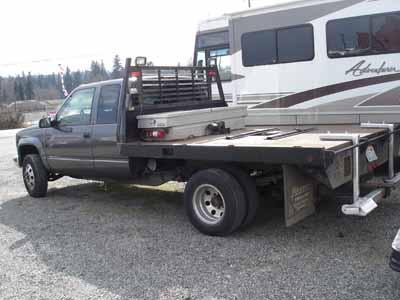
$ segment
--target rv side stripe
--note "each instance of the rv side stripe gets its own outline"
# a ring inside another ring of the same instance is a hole
[[[396,73],[394,74],[374,77],[362,79],[340,83],[306,91],[298,93],[284,97],[254,106],[250,109],[271,108],[286,108],[315,99],[326,96],[358,88],[384,83],[400,80],[400,73]]]

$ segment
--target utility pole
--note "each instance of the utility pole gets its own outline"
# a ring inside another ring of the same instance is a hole
[[[248,0],[248,7],[251,8],[251,0]]]

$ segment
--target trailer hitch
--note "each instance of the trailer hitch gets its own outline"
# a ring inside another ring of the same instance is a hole
[[[364,197],[360,197],[360,180],[359,161],[360,153],[359,149],[360,139],[360,134],[350,134],[347,133],[343,134],[331,134],[323,135],[319,138],[323,141],[351,141],[355,147],[353,149],[353,174],[352,178],[353,182],[353,203],[349,205],[342,205],[342,211],[345,215],[362,216],[366,216],[376,208],[378,207],[377,202],[384,198],[385,194],[385,189],[378,189]]]
[[[345,215],[362,216],[366,216],[376,208],[377,208],[380,201],[387,196],[387,189],[392,188],[398,183],[400,182],[400,173],[395,174],[394,169],[394,142],[395,124],[386,124],[364,123],[360,125],[362,128],[389,129],[389,158],[388,177],[385,181],[385,188],[379,188],[373,191],[364,197],[360,197],[360,172],[359,168],[361,139],[359,134],[351,134],[347,133],[343,134],[329,134],[321,136],[320,139],[324,141],[330,141],[334,140],[349,141],[353,144],[351,148],[353,152],[353,174],[352,178],[353,182],[353,203],[349,205],[342,205],[342,211]]]

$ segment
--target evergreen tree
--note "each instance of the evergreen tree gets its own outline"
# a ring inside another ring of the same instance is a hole
[[[75,88],[82,84],[82,72],[78,70],[78,71],[72,73],[72,76],[73,88]]]
[[[49,99],[59,99],[63,98],[61,84],[59,74],[55,73],[49,74],[43,74],[33,75],[29,73],[22,72],[17,76],[0,77],[0,102],[12,101],[36,98],[45,100]],[[108,72],[103,61],[92,61],[89,68],[86,70],[72,72],[68,67],[64,79],[66,87],[69,92],[83,83],[88,83],[102,80],[106,80],[110,78],[121,78],[123,75],[123,67],[119,56],[115,55],[113,58],[113,63],[112,72]]]
[[[5,101],[2,96],[3,89],[2,84],[3,86],[3,80],[1,76],[0,77],[0,102],[5,102]]]
[[[108,73],[105,67],[103,60],[101,60],[100,67],[100,72],[101,80],[108,80],[109,78]]]
[[[22,81],[21,80],[18,84],[18,96],[19,100],[25,100],[25,98],[24,89]]]
[[[9,98],[8,100],[8,95],[6,91],[6,89],[2,89],[2,95],[1,97],[3,102],[8,102]]]
[[[18,92],[18,84],[17,79],[14,79],[14,88],[13,86],[14,90],[14,94],[16,98],[17,101],[18,99],[17,100]]]
[[[97,61],[93,61],[91,62],[90,73],[90,80],[92,81],[101,80],[101,69],[100,65]]]
[[[119,55],[115,55],[113,62],[113,66],[111,74],[111,78],[115,79],[120,78],[122,77],[122,73],[123,69]]]
[[[38,75],[37,80],[37,85],[40,89],[43,88],[44,82],[44,80],[43,75],[39,74],[41,75]]]
[[[27,78],[26,76],[25,85],[24,93],[26,97],[26,99],[31,100],[34,98],[34,90],[31,73],[29,71]]]
[[[14,93],[17,101],[24,100],[25,100],[24,87],[22,82],[23,82],[22,78],[18,75],[14,82]],[[24,74],[23,75],[24,77]]]
[[[64,84],[67,91],[69,94],[73,89],[73,79],[69,67],[67,67],[64,76]]]

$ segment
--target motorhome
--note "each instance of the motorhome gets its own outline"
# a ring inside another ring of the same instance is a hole
[[[304,0],[281,5],[277,5],[228,14],[218,18],[205,21],[200,24],[196,40],[194,60],[195,65],[201,65],[211,57],[217,58],[227,100],[235,104],[248,104],[249,110],[248,125],[264,125],[359,124],[365,122],[378,122],[397,123],[400,118],[400,8],[398,0]]]

